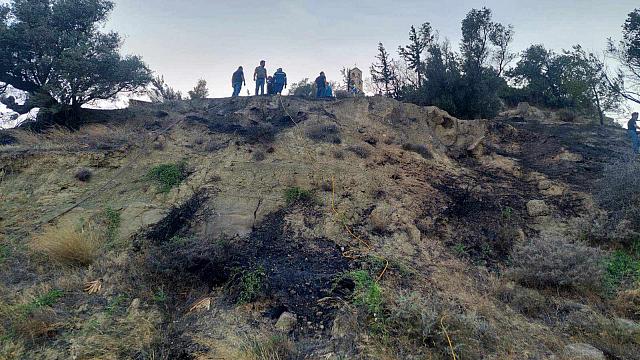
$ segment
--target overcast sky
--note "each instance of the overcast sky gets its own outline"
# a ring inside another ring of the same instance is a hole
[[[193,87],[199,77],[207,79],[213,97],[225,97],[231,94],[230,76],[240,64],[244,67],[248,81],[260,59],[265,59],[270,73],[282,66],[291,82],[307,77],[314,79],[323,69],[331,80],[337,80],[341,67],[357,65],[367,74],[380,41],[395,55],[398,46],[407,42],[409,26],[427,22],[457,46],[460,36],[460,22],[471,8],[490,7],[493,11],[495,20],[516,27],[514,49],[520,51],[534,43],[541,43],[549,48],[560,49],[579,44],[592,51],[602,51],[608,37],[619,37],[626,15],[640,5],[637,0],[502,0],[480,1],[404,0],[346,0],[304,1],[282,0],[263,1],[247,0],[192,0],[188,1],[162,0],[115,0],[116,7],[107,26],[120,32],[125,37],[124,52],[141,55],[154,71],[165,76],[166,82],[183,92]]]

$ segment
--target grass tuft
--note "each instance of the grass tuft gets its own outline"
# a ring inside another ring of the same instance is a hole
[[[90,225],[85,225],[78,229],[73,225],[69,223],[64,223],[57,226],[52,226],[47,228],[40,234],[35,237],[33,243],[33,249],[48,256],[53,261],[64,265],[79,266],[87,266],[94,262],[99,254],[102,243],[102,234]]]
[[[264,283],[266,279],[266,274],[265,269],[261,266],[252,271],[244,272],[241,274],[240,283],[241,288],[240,293],[238,299],[238,303],[243,304],[249,303],[255,301],[259,297],[262,292],[264,288]]]
[[[147,174],[146,178],[151,181],[154,181],[158,187],[158,190],[162,193],[167,193],[174,187],[180,184],[187,177],[186,166],[186,162],[180,162],[176,164],[165,164],[159,165],[151,169]]]

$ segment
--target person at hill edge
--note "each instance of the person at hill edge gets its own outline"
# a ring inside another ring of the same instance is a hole
[[[634,112],[633,114],[632,112],[632,117],[628,122],[628,131],[629,135],[631,138],[633,150],[635,154],[640,154],[640,140],[637,132],[637,128],[638,112]]]
[[[287,87],[287,78],[286,74],[283,70],[282,68],[278,68],[278,70],[274,73],[273,78],[273,93],[276,94],[281,94],[283,90],[283,89]]]
[[[316,97],[319,98],[323,97],[325,95],[327,82],[326,77],[324,72],[321,72],[319,76],[316,78],[315,82],[317,90]]]
[[[275,93],[274,90],[274,85],[273,78],[272,76],[268,76],[267,79],[266,84],[267,82],[267,95],[272,95]]]
[[[263,61],[260,61],[260,66],[256,67],[255,71],[254,72],[254,80],[256,84],[255,93],[256,97],[260,91],[260,95],[264,95],[265,85],[267,77],[267,70],[265,66],[266,63],[265,60],[261,60]]]
[[[232,82],[233,92],[232,97],[236,97],[239,96],[241,90],[243,85],[246,86],[246,83],[243,71],[243,67],[241,66],[233,73],[232,78]]]

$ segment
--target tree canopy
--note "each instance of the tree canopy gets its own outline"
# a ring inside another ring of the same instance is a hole
[[[151,79],[151,72],[138,56],[122,56],[119,52],[122,42],[120,36],[114,32],[103,33],[99,28],[107,19],[114,6],[113,1],[103,0],[13,0],[9,4],[0,6],[0,81],[29,93],[32,100],[46,98],[47,102],[69,106],[77,113],[81,105],[93,100],[109,98],[121,91],[133,91],[149,83]],[[32,101],[32,106],[40,105]]]

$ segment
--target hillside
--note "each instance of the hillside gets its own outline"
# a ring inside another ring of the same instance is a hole
[[[59,129],[39,134],[19,129],[0,131],[0,359],[618,359],[640,359],[640,298],[632,283],[612,290],[599,287],[597,260],[583,259],[594,254],[608,259],[616,246],[583,237],[589,246],[564,243],[602,211],[592,195],[607,163],[625,156],[629,149],[624,129],[561,121],[557,114],[523,106],[492,120],[462,121],[434,107],[421,107],[380,97],[345,99],[331,102],[272,97],[223,99],[157,104],[138,104],[120,111],[86,111],[87,124],[75,133]],[[552,278],[562,278],[567,265],[572,281],[530,282],[538,275],[518,256],[535,239],[560,239],[545,249],[579,249],[565,261],[551,250],[540,258],[561,259]]]

